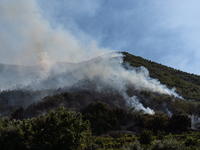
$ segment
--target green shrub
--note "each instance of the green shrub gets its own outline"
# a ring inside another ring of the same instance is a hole
[[[154,140],[153,144],[151,148],[151,150],[163,150],[163,144],[161,140]]]
[[[143,150],[143,149],[139,141],[135,140],[134,142],[129,145],[129,148],[132,150]]]
[[[70,92],[66,92],[62,94],[64,95],[63,96],[68,100],[72,98],[73,96]]]
[[[143,129],[141,134],[140,135],[139,140],[141,144],[150,144],[151,142],[152,140],[153,142],[153,132],[152,131],[147,129]]]
[[[84,120],[89,120],[91,124],[92,131],[93,133],[98,135],[102,134],[102,133],[112,129],[116,129],[118,126],[118,121],[117,117],[113,111],[106,103],[99,102],[97,103],[91,103],[86,107],[82,110],[82,112],[84,115]]]
[[[35,118],[29,119],[25,119],[17,125],[18,122],[13,123],[7,119],[4,120],[4,127],[1,132],[0,141],[0,149],[11,149],[14,147],[15,150],[22,149],[51,149],[78,149],[83,148],[90,134],[89,130],[90,124],[88,121],[82,122],[82,114],[78,114],[75,118],[70,111],[68,113],[65,108],[61,107],[60,106],[60,110],[57,112],[54,110],[47,114],[43,116]]]
[[[195,146],[197,142],[197,140],[192,137],[188,137],[188,135],[185,140],[185,145],[188,146]]]
[[[2,122],[2,126],[4,127],[8,127],[10,124],[10,120],[7,116]]]
[[[186,150],[187,149],[184,145],[183,143],[176,141],[178,140],[172,139],[165,139],[163,142],[163,144],[164,150]]]
[[[177,110],[176,110],[174,114],[172,116],[170,120],[170,124],[171,128],[181,130],[186,130],[191,127],[191,118],[189,118],[189,116],[185,113],[186,112],[180,109],[179,109]]]
[[[155,132],[157,132],[159,130],[166,130],[168,129],[169,121],[170,118],[166,115],[162,113],[158,112],[157,112],[153,115],[147,114],[143,114],[139,116],[138,117],[137,121],[138,121],[137,123],[139,124],[137,125],[147,129],[152,130]]]
[[[137,140],[135,140],[135,141],[127,146],[124,146],[120,149],[123,150],[143,150],[143,149],[139,141]]]
[[[154,114],[153,116],[150,123],[149,124],[151,125],[151,129],[152,129],[157,132],[159,130],[166,130],[168,128],[169,120],[170,118],[166,115],[159,112],[156,112],[155,116]]]
[[[187,149],[183,143],[176,141],[178,140],[172,139],[165,139],[164,141],[163,139],[163,143],[161,140],[156,140],[154,141],[152,146],[151,149],[152,150],[185,150]]]
[[[98,149],[98,145],[94,143],[93,143],[89,145],[84,149],[87,150],[97,150]]]
[[[165,137],[165,132],[163,131],[158,130],[156,139],[161,140],[163,140]]]
[[[123,137],[123,135],[120,131],[118,132],[114,135],[114,137],[115,139]]]

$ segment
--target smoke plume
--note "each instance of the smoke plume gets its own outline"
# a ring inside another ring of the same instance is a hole
[[[0,54],[0,59],[2,64],[0,64],[0,89],[10,89],[18,87],[25,88],[30,87],[35,90],[40,89],[54,89],[66,86],[76,86],[76,88],[82,89],[86,87],[100,92],[106,89],[113,92],[117,91],[118,93],[122,94],[127,101],[127,105],[132,106],[139,110],[143,110],[147,113],[154,113],[154,111],[149,108],[144,107],[136,96],[130,97],[127,93],[128,88],[132,88],[139,91],[149,91],[179,97],[177,93],[175,93],[175,89],[170,90],[166,86],[161,84],[158,80],[150,78],[148,70],[144,67],[134,68],[128,65],[124,69],[123,60],[123,55],[108,49],[103,48],[99,48],[95,41],[91,40],[91,43],[82,43],[80,38],[77,37],[70,32],[61,27],[53,28],[46,18],[42,16],[42,11],[37,4],[35,0],[1,0],[0,5],[0,45],[1,49]],[[91,84],[87,86],[82,84],[81,83],[87,79]],[[13,64],[11,65],[3,65],[5,64]]]

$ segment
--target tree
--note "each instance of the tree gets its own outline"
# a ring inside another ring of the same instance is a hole
[[[33,141],[37,146],[37,143],[42,146],[46,145],[46,148],[50,147],[50,148],[54,149],[58,148],[59,149],[64,149],[62,148],[69,149],[76,149],[80,147],[85,141],[89,135],[89,131],[90,123],[87,121],[83,122],[82,120],[82,116],[80,113],[75,117],[73,116],[71,112],[67,112],[65,108],[61,107],[60,106],[60,110],[57,112],[54,110],[42,118],[37,120],[35,126],[33,126],[33,130],[35,133]]]
[[[173,115],[172,116],[170,120],[170,124],[171,128],[175,129],[186,130],[191,127],[191,120],[187,114],[181,109],[177,109]]]
[[[2,133],[0,137],[0,148],[3,149],[17,149],[55,149],[78,149],[82,148],[90,134],[89,127],[90,129],[90,125],[89,121],[82,122],[82,115],[79,113],[75,118],[69,110],[68,113],[64,107],[60,107],[59,111],[53,110],[49,113],[43,116],[35,118],[29,119],[25,119],[19,122],[12,122],[8,120],[4,119],[2,123]]]
[[[97,134],[101,134],[102,132],[106,132],[107,130],[116,129],[118,126],[118,122],[117,117],[114,112],[106,103],[99,102],[97,103],[90,103],[87,107],[82,110],[83,116],[84,114],[84,119],[88,119],[91,123],[91,126],[93,133]]]
[[[152,140],[153,142],[153,132],[151,130],[143,129],[141,134],[140,135],[139,140],[141,144],[150,144],[151,142]]]

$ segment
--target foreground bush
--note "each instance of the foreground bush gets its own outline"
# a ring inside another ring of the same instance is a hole
[[[54,110],[47,114],[41,117],[35,118],[30,120],[26,119],[17,123],[13,123],[10,121],[7,126],[6,126],[1,129],[0,144],[0,149],[24,149],[22,150],[29,149],[35,149],[33,150],[42,149],[78,149],[84,146],[89,135],[90,135],[89,130],[90,124],[88,121],[82,122],[82,114],[78,114],[75,118],[71,112],[67,112],[65,108],[61,107],[59,111],[57,112]]]
[[[126,147],[124,146],[120,149],[123,150],[143,150],[143,149],[139,141],[135,140],[137,141],[135,141],[127,146]]]
[[[197,140],[195,138],[191,137],[189,137],[187,136],[185,140],[185,145],[188,146],[195,146],[197,144]]]

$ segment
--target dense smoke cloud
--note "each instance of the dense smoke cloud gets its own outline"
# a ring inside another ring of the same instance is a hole
[[[142,110],[148,113],[155,113],[150,108],[146,108],[141,104],[136,96],[132,97],[128,96],[127,91],[128,87],[140,91],[144,90],[178,97],[178,94],[174,91],[175,89],[170,90],[166,86],[161,84],[158,80],[150,78],[148,70],[144,67],[134,68],[127,65],[126,70],[122,64],[123,60],[123,55],[120,53],[110,52],[111,50],[100,48],[97,45],[93,40],[90,44],[83,44],[74,36],[69,32],[60,27],[52,28],[48,21],[41,15],[41,11],[34,0],[26,1],[28,0],[2,0],[0,3],[0,18],[2,21],[0,24],[0,33],[2,33],[0,38],[1,52],[1,63],[6,63],[17,64],[17,66],[7,65],[1,65],[0,72],[0,80],[1,82],[0,89],[6,89],[19,87],[24,88],[30,87],[35,90],[40,89],[53,89],[66,86],[76,86],[76,88],[82,89],[86,87],[100,92],[104,90],[116,91],[123,95],[127,101],[127,105],[136,107],[136,109]],[[82,85],[82,81],[87,81],[86,78],[89,81],[86,84],[90,83],[90,86]]]
[[[36,2],[37,1],[32,0],[26,1],[28,0],[2,0],[0,3],[0,16],[1,22],[0,26],[1,38],[4,39],[0,41],[1,49],[1,62],[6,63],[11,63],[27,65],[38,65],[42,67],[47,68],[53,63],[60,61],[76,62],[85,60],[103,53],[105,50],[96,47],[95,42],[91,42],[91,44],[87,45],[80,45],[81,42],[68,31],[64,30],[61,26],[53,29],[50,24],[41,14],[42,10],[41,11]],[[95,51],[91,49],[96,49]],[[10,56],[12,53],[12,57]]]

